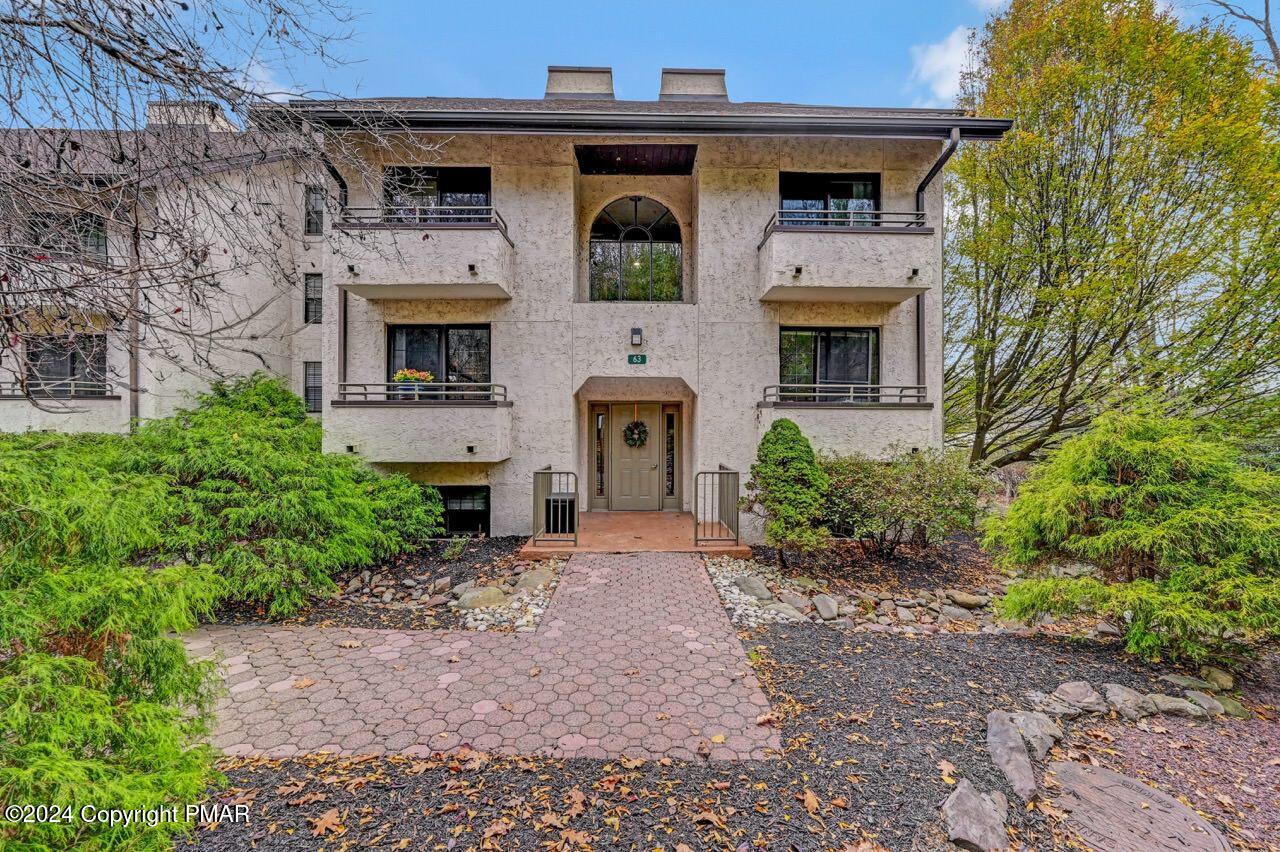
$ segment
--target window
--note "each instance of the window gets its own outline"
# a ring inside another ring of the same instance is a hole
[[[654,200],[637,195],[611,202],[596,218],[591,229],[589,247],[590,300],[595,301],[649,301],[672,302],[682,301],[682,246],[679,225],[671,211]]]
[[[594,424],[594,454],[595,458],[594,471],[594,497],[603,498],[607,496],[606,474],[607,454],[607,409],[600,408],[595,410],[593,414]]]
[[[388,327],[388,382],[398,370],[409,368],[431,372],[437,382],[490,383],[490,329],[488,325],[397,325]]]
[[[37,250],[44,250],[56,255],[62,255],[90,260],[105,264],[109,261],[107,232],[105,219],[98,214],[83,212],[68,215],[44,212],[32,215],[27,224],[30,244]]]
[[[321,274],[315,273],[305,273],[304,278],[304,324],[317,324],[322,322],[323,286],[323,278]]]
[[[321,362],[313,361],[304,361],[304,400],[307,411],[313,413],[322,411],[322,399],[323,387]]]
[[[71,334],[30,338],[27,343],[27,381],[32,393],[58,397],[105,395],[106,355],[106,336],[99,334]]]
[[[870,226],[875,224],[875,217],[867,214],[880,209],[880,175],[872,173],[834,174],[783,172],[779,175],[780,191],[780,223],[816,227]]]
[[[326,195],[323,187],[313,186],[307,186],[305,190],[304,235],[311,236],[321,235],[323,231],[324,215],[326,203]]]
[[[446,535],[488,535],[490,527],[489,520],[489,500],[490,490],[488,486],[438,486],[444,507],[444,521]]]
[[[383,190],[385,215],[393,221],[467,224],[490,222],[490,169],[486,167],[447,167],[391,166],[383,170]]]
[[[879,381],[879,330],[874,328],[784,328],[780,331],[780,383],[787,399],[792,401],[831,402],[869,401],[870,396],[848,386],[878,385]]]
[[[672,498],[676,496],[676,455],[677,451],[676,436],[676,425],[677,411],[663,411],[664,425],[664,497]]]

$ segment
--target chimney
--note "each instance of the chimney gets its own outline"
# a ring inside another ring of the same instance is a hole
[[[662,68],[659,100],[728,101],[724,69],[704,69]]]
[[[146,119],[147,126],[166,125],[170,126],[199,127],[215,132],[235,132],[239,129],[228,119],[220,105],[206,101],[152,101],[147,104]]]
[[[614,99],[612,71],[610,67],[548,66],[545,99]]]

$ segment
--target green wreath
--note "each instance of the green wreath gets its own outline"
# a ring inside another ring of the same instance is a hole
[[[647,443],[648,435],[648,430],[647,425],[642,421],[636,420],[627,424],[623,429],[623,435],[625,443],[629,446],[635,448],[643,447]]]

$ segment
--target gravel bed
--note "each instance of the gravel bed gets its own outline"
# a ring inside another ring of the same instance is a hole
[[[739,763],[671,760],[635,762],[468,755],[429,760],[386,758],[229,762],[224,768],[230,786],[218,799],[251,802],[253,819],[246,825],[228,823],[196,833],[196,843],[206,849],[310,849],[318,847],[434,848],[482,848],[647,849],[795,848],[836,848],[868,838],[892,850],[953,849],[940,832],[939,805],[952,789],[943,774],[971,780],[980,790],[1000,789],[1017,801],[984,750],[985,716],[991,710],[1018,707],[1026,690],[1050,691],[1067,679],[1123,683],[1146,692],[1156,688],[1155,672],[1121,656],[1113,646],[1036,637],[939,634],[931,637],[835,634],[816,624],[790,624],[765,627],[746,640],[781,727],[784,751],[777,759]],[[1044,815],[1014,805],[1009,817],[1019,842],[1036,849],[1060,847]]]

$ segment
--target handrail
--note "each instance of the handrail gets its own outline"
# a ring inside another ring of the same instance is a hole
[[[13,380],[0,382],[0,397],[97,397],[114,395],[114,387],[106,381],[75,380],[29,380],[24,382]]]
[[[765,386],[763,393],[763,402],[799,402],[815,404],[914,404],[927,402],[927,388],[923,385],[889,385],[862,383],[822,383],[818,384],[778,384]]]
[[[533,473],[533,535],[531,541],[533,546],[562,544],[571,543],[577,547],[580,516],[577,473],[553,470],[549,465]]]
[[[765,227],[763,237],[758,246],[759,251],[774,231],[803,230],[813,230],[837,232],[850,232],[873,231],[880,229],[922,229],[921,233],[927,233],[928,220],[925,211],[902,211],[872,210],[868,211],[823,209],[819,210],[778,210],[770,218]]]
[[[495,228],[510,242],[507,232],[507,224],[496,208],[490,205],[476,206],[463,205],[422,207],[395,205],[382,205],[373,207],[343,207],[338,211],[337,222],[338,227],[371,227],[428,229],[437,228]]]
[[[375,383],[343,382],[338,385],[338,400],[345,402],[417,402],[437,404],[462,401],[483,402],[502,402],[507,400],[507,389],[505,385],[490,383],[458,382],[397,382]]]
[[[97,267],[104,269],[119,269],[122,265],[122,260],[105,253],[83,248],[46,247],[18,244],[0,244],[0,254],[25,261],[41,263],[72,263]]]
[[[740,473],[720,463],[716,471],[700,471],[695,475],[693,504],[694,538],[695,547],[705,544],[730,543],[737,544],[739,540],[739,487]]]

